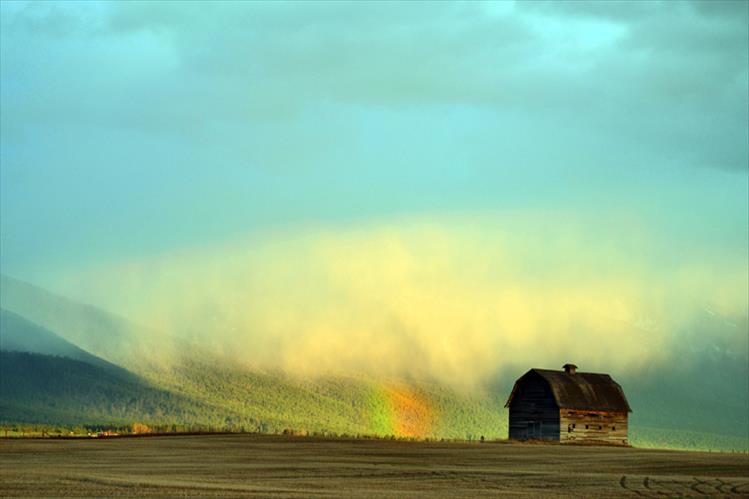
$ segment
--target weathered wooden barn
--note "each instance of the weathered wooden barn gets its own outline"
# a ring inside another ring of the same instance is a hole
[[[509,437],[514,440],[543,439],[565,442],[601,442],[624,445],[628,444],[628,414],[632,412],[622,388],[607,374],[577,372],[577,365],[565,364],[562,371],[539,369],[531,369],[516,381],[505,407],[509,407]]]

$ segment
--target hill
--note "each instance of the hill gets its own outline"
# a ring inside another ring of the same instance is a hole
[[[176,394],[153,387],[136,376],[124,371],[125,375],[85,362],[63,357],[22,352],[0,351],[0,421],[7,423],[19,422],[58,425],[82,425],[86,424],[125,425],[135,422],[142,422],[161,425],[177,423],[183,424],[222,425],[230,412],[223,408],[211,407]]]
[[[217,356],[187,342],[144,328],[114,314],[64,298],[37,287],[2,275],[0,297],[2,306],[10,310],[15,320],[7,324],[20,329],[22,322],[35,322],[53,331],[45,330],[105,359],[127,367],[153,387],[211,408],[208,414],[185,420],[185,424],[220,424],[225,427],[250,426],[262,431],[282,431],[287,428],[315,432],[343,434],[369,434],[423,437],[477,438],[481,435],[498,437],[506,432],[506,419],[503,415],[501,396],[465,395],[443,386],[422,382],[397,380],[385,381],[359,377],[300,380],[280,372],[268,373],[247,368],[226,357]],[[216,418],[212,408],[224,408],[224,418]]]
[[[0,345],[15,345],[14,349],[69,357],[10,357],[3,375],[25,389],[4,385],[0,420],[24,422],[71,422],[144,421],[279,433],[288,428],[309,432],[431,438],[505,438],[507,434],[507,413],[503,406],[513,382],[526,369],[506,370],[484,390],[461,390],[424,379],[380,379],[358,376],[300,379],[283,372],[254,369],[225,356],[219,356],[187,342],[149,330],[108,312],[69,300],[5,276],[2,280],[2,339]],[[708,314],[694,331],[686,331],[677,356],[684,361],[676,366],[647,366],[640,371],[613,375],[624,387],[632,407],[630,440],[636,445],[713,449],[749,449],[749,402],[746,354],[719,340],[736,337],[732,329],[747,326]]]
[[[0,308],[0,350],[44,354],[65,357],[87,363],[104,369],[123,377],[130,375],[127,371],[116,365],[89,353],[52,332],[31,322],[24,318],[12,312]]]
[[[166,334],[150,330],[119,316],[89,305],[85,305],[8,276],[0,274],[0,307],[50,331],[81,349],[105,360],[136,372],[160,368],[160,360],[174,351],[174,338]],[[181,344],[180,349],[185,350]]]

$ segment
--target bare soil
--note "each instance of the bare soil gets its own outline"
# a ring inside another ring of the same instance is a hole
[[[749,497],[749,454],[707,453],[608,447],[493,443],[450,443],[373,440],[322,439],[307,437],[244,435],[205,435],[172,437],[61,440],[47,439],[0,439],[0,496],[100,497],[105,496],[255,497],[437,497],[477,497],[502,495],[512,497],[687,497],[694,496]]]

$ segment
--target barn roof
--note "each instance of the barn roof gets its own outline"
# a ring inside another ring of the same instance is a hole
[[[621,386],[617,383],[607,374],[578,372],[571,374],[564,371],[559,371],[543,369],[532,369],[517,380],[505,407],[509,406],[518,388],[519,383],[527,376],[538,375],[548,383],[557,405],[562,408],[603,411],[632,412]]]

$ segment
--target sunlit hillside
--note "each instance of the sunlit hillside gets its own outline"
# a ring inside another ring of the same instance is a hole
[[[392,436],[406,438],[490,439],[507,438],[507,413],[504,404],[517,373],[506,373],[488,386],[463,390],[433,380],[400,378],[376,378],[360,375],[303,378],[279,371],[253,369],[229,357],[222,357],[186,343],[160,365],[158,345],[165,337],[151,338],[155,353],[137,349],[144,357],[122,350],[121,345],[137,345],[140,328],[107,312],[75,303],[10,278],[2,278],[3,338],[0,419],[4,424],[28,423],[57,426],[104,425],[123,427],[139,422],[168,431],[215,430],[279,433],[285,431],[339,435]],[[647,371],[621,379],[634,410],[630,438],[633,445],[701,449],[748,449],[741,384],[746,367],[744,358],[721,353],[700,352],[701,363],[669,372]],[[709,410],[720,400],[725,400],[718,415]],[[731,385],[724,384],[725,376],[734,379]],[[710,386],[710,390],[695,390],[696,386]],[[715,420],[722,432],[715,432]]]

